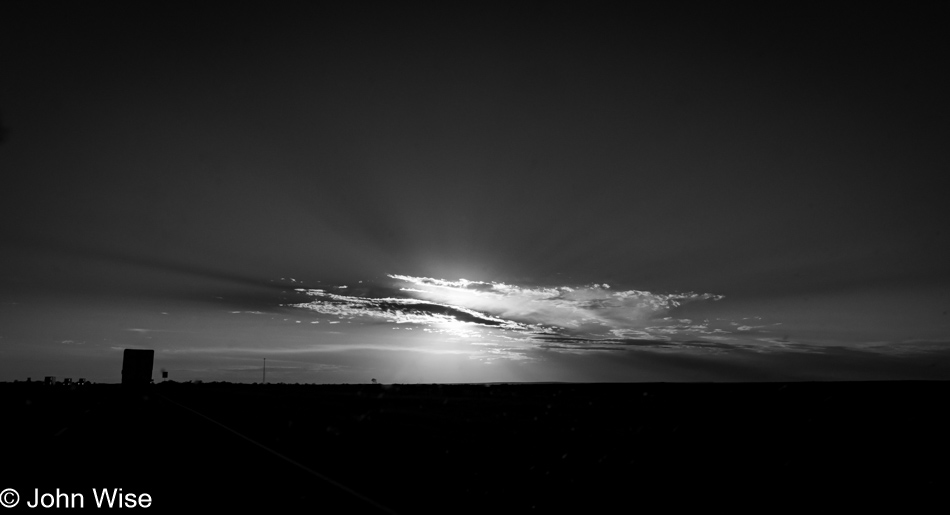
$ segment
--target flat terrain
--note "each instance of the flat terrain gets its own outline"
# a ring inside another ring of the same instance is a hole
[[[159,384],[137,392],[116,385],[50,386],[34,383],[0,383],[4,456],[0,489],[14,487],[21,493],[20,511],[35,492],[84,492],[86,509],[94,506],[90,488],[122,488],[124,493],[150,493],[153,510],[218,509],[306,510],[324,513],[403,513],[548,512],[565,509],[604,511],[625,507],[764,509],[864,504],[886,499],[909,503],[942,497],[948,489],[950,458],[947,382],[844,382],[840,383],[677,384],[348,385]]]

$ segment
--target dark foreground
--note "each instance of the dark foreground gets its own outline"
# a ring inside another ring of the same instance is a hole
[[[0,489],[15,488],[20,495],[20,511],[37,493],[82,493],[85,509],[97,509],[92,488],[151,496],[149,511],[199,509],[226,513],[244,509],[322,513],[404,513],[549,512],[570,509],[586,512],[734,508],[771,512],[776,509],[846,507],[894,500],[905,506],[943,497],[950,488],[950,418],[947,413],[950,385],[946,382],[884,382],[880,383],[402,385],[311,385],[159,384],[135,393],[116,385],[89,385],[73,388],[21,383],[0,384],[4,451]]]

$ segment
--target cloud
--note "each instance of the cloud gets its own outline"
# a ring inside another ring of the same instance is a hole
[[[539,336],[534,339],[542,343],[539,347],[543,349],[559,351],[598,350],[620,351],[638,349],[661,350],[684,349],[691,349],[709,352],[720,352],[746,348],[743,344],[727,344],[713,341],[699,340],[685,340],[677,341],[658,339],[617,338],[599,339]]]
[[[900,341],[888,342],[873,342],[861,347],[865,350],[881,353],[895,355],[907,355],[930,354],[944,352],[950,352],[950,341],[943,339],[905,339]]]
[[[608,284],[570,285],[539,287],[462,279],[453,281],[404,275],[388,275],[397,282],[389,286],[363,284],[347,290],[346,295],[325,290],[298,288],[294,290],[311,298],[309,302],[290,304],[289,307],[308,310],[337,319],[329,323],[358,318],[376,319],[380,322],[421,326],[431,332],[449,332],[456,336],[486,338],[493,335],[495,340],[547,346],[551,348],[591,348],[595,346],[631,346],[648,344],[652,348],[696,345],[688,343],[703,340],[712,345],[712,337],[724,341],[732,332],[710,326],[709,322],[667,316],[674,310],[688,303],[721,300],[721,295],[694,292],[667,294],[636,290],[615,290]]]
[[[320,313],[346,318],[361,316],[380,318],[399,324],[407,323],[427,325],[458,322],[490,327],[530,332],[544,332],[543,328],[503,319],[460,306],[414,299],[389,297],[379,298],[340,295],[326,292],[320,289],[300,289],[296,290],[314,298],[312,302],[293,304],[292,307],[307,309]]]
[[[461,279],[451,280],[390,274],[391,284],[356,284],[347,289],[296,289],[310,301],[284,306],[311,311],[329,323],[354,322],[392,324],[394,329],[417,329],[423,353],[440,351],[467,354],[471,359],[489,363],[499,360],[522,362],[557,360],[556,356],[585,355],[642,365],[668,355],[672,361],[656,361],[697,370],[719,363],[726,356],[748,363],[790,359],[805,363],[806,356],[834,358],[845,355],[889,357],[941,360],[950,346],[943,340],[872,341],[867,343],[826,341],[809,337],[807,330],[796,338],[788,326],[743,313],[733,318],[684,315],[688,304],[716,302],[724,297],[713,293],[662,293],[620,288],[606,284],[531,286]],[[774,361],[776,378],[792,372]],[[371,345],[383,349],[396,347],[385,339]],[[333,349],[367,345],[361,342],[344,342]],[[694,361],[672,360],[679,355],[691,357]],[[345,331],[348,325],[333,326]],[[743,374],[729,368],[729,374]],[[761,379],[769,374],[756,374]]]
[[[587,334],[596,333],[612,333],[617,339],[633,336],[650,338],[665,334],[704,334],[713,332],[703,323],[691,324],[689,320],[682,321],[664,317],[668,312],[687,303],[720,300],[724,296],[706,293],[687,293],[661,294],[638,290],[613,290],[607,283],[578,286],[526,287],[508,284],[461,279],[457,281],[400,275],[388,276],[410,285],[399,289],[407,296],[454,306],[461,306],[484,313],[534,327],[546,327],[559,333]]]

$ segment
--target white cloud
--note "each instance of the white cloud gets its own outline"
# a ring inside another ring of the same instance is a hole
[[[608,284],[593,284],[585,286],[525,287],[502,283],[462,280],[457,281],[400,275],[390,275],[390,277],[410,284],[400,289],[404,294],[424,300],[455,306],[460,306],[505,319],[536,327],[542,325],[581,332],[604,331],[644,331],[671,310],[689,302],[723,299],[721,295],[703,293],[659,294],[638,290],[612,291]],[[705,325],[697,324],[689,325],[690,321],[684,320],[685,325],[672,320],[661,332],[670,332],[671,327],[686,331],[705,333]]]
[[[292,304],[292,307],[307,309],[320,313],[345,318],[361,316],[380,318],[399,324],[409,324],[430,325],[462,323],[522,331],[546,332],[542,328],[507,320],[476,311],[463,306],[406,298],[387,297],[376,298],[333,294],[317,289],[297,289],[315,299],[307,303]]]
[[[365,317],[400,325],[422,326],[425,332],[444,334],[452,338],[506,341],[534,347],[540,344],[539,336],[577,337],[576,347],[588,346],[584,341],[641,340],[674,344],[703,338],[725,340],[733,332],[711,327],[708,319],[701,322],[672,316],[671,311],[687,303],[720,300],[722,295],[689,293],[661,294],[638,290],[613,290],[609,284],[569,285],[537,287],[461,279],[455,281],[403,275],[389,275],[398,282],[394,288],[373,288],[357,290],[361,294],[343,295],[320,289],[296,289],[312,298],[310,302],[289,305],[335,318],[331,323]],[[523,352],[510,349],[497,349],[493,355],[522,360]]]

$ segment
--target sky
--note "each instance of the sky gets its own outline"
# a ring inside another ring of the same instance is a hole
[[[262,382],[288,383],[583,381],[587,382],[950,379],[950,238],[947,234],[950,110],[946,15],[936,10],[839,10],[787,4],[753,10],[681,5],[618,8],[542,4],[445,6],[440,4],[206,8],[85,3],[69,6],[12,1],[0,20],[0,232],[0,382],[52,376],[119,382],[123,348],[155,349],[155,379],[163,368],[173,380]]]

